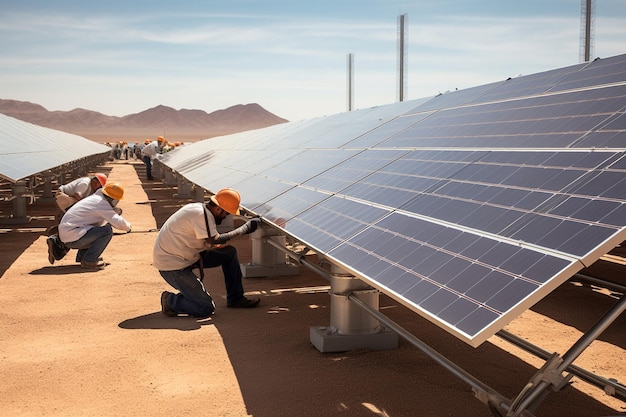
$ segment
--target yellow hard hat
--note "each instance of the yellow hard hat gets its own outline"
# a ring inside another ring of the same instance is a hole
[[[120,200],[123,198],[124,190],[122,186],[118,183],[116,182],[107,182],[105,186],[103,188],[103,193],[111,198],[116,200]]]
[[[209,199],[218,206],[227,212],[233,215],[239,215],[240,195],[237,191],[231,188],[226,188],[219,191]]]

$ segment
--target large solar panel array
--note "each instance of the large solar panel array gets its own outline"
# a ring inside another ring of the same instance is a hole
[[[242,205],[365,281],[471,345],[477,346],[573,275],[626,239],[626,54],[423,99],[286,124],[202,141],[165,155],[162,162],[192,182],[214,192],[228,186],[240,190]]]
[[[39,126],[0,114],[0,143],[4,146],[0,147],[0,177],[9,181],[14,182],[77,160],[88,156],[102,154],[110,152],[110,148],[73,134]]]

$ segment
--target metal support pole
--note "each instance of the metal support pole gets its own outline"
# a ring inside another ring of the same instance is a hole
[[[304,266],[316,273],[320,275],[324,278],[330,282],[331,276],[328,272],[317,265],[307,260],[306,257],[307,247],[301,254],[291,251],[287,249],[284,243],[282,244],[270,239],[266,243],[285,253],[288,256],[299,264]]]
[[[626,295],[626,286],[620,284],[595,277],[579,273],[574,275],[573,279],[578,280],[602,287],[614,292],[618,292]]]
[[[196,186],[194,185],[193,189],[194,201],[196,202],[200,202],[204,203],[205,199],[205,195],[204,190],[202,187]]]
[[[333,332],[346,335],[376,333],[381,330],[380,323],[371,315],[361,309],[355,309],[349,301],[349,297],[353,295],[366,304],[377,310],[379,309],[379,301],[378,292],[364,282],[349,274],[345,274],[341,272],[337,272],[338,268],[332,267],[336,272],[331,273],[330,304],[331,308],[330,327]]]
[[[12,206],[12,212],[11,216],[0,219],[0,223],[5,224],[24,224],[30,222],[30,218],[27,214],[27,197],[24,196],[27,194],[27,186],[26,181],[22,180],[12,183],[12,198],[11,202]]]
[[[398,337],[396,333],[383,329],[378,320],[373,316],[350,302],[350,297],[354,297],[377,312],[379,305],[379,292],[361,280],[333,265],[331,265],[331,275],[330,301],[331,310],[330,326],[316,326],[310,328],[310,339],[313,345],[321,352],[334,352],[347,351],[364,348],[375,350],[386,350],[398,348]]]
[[[244,277],[283,276],[297,275],[300,272],[298,266],[287,262],[285,254],[276,248],[280,246],[285,247],[286,241],[285,235],[276,229],[267,225],[261,224],[256,231],[250,234],[250,238],[252,241],[252,263],[241,264],[242,273]]]
[[[54,177],[51,175],[45,175],[44,178],[44,183],[42,195],[39,200],[46,201],[54,201],[54,196],[53,192],[52,181]]]
[[[157,178],[161,179],[163,174],[163,169],[164,169],[161,163],[158,159],[159,158],[154,158],[152,161],[152,174],[153,178]]]
[[[163,172],[163,177],[162,181],[164,185],[168,186],[172,186],[178,183],[171,169],[164,169]]]
[[[403,14],[398,17],[398,101],[401,102],[405,101],[407,89],[407,40],[408,34],[407,30],[408,18],[408,14]]]
[[[178,177],[178,192],[173,195],[173,198],[180,199],[188,199],[192,198],[191,190],[192,188],[192,184],[182,177]]]
[[[354,110],[354,54],[351,53],[347,55],[347,112]]]

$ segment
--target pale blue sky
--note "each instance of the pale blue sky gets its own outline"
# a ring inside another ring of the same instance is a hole
[[[0,98],[34,102],[52,110],[88,109],[115,116],[136,113],[161,104],[178,109],[199,109],[210,112],[236,105],[256,102],[277,115],[290,120],[307,119],[346,111],[346,54],[354,53],[354,108],[367,108],[397,101],[397,17],[408,14],[408,100],[579,63],[581,0],[316,0],[307,2],[292,0],[181,0],[177,1],[143,0],[106,1],[0,0]],[[626,0],[596,0],[594,57],[607,57],[626,53]]]

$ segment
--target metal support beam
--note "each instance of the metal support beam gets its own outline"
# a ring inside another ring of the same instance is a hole
[[[614,379],[607,379],[575,365],[571,365],[565,370],[590,384],[600,388],[607,394],[626,401],[626,387]],[[547,351],[505,330],[501,330],[495,335],[543,360],[548,360],[554,355]]]
[[[161,179],[163,175],[164,168],[160,161],[156,158],[152,160],[152,174],[153,178],[157,178]]]
[[[25,180],[21,180],[12,184],[12,195],[11,199],[12,209],[12,216],[0,218],[0,223],[5,224],[22,224],[29,223],[31,219],[27,214],[26,206],[27,208],[27,184]]]
[[[506,415],[513,417],[520,415],[515,410],[523,410],[536,408],[551,388],[556,391],[560,390],[564,385],[572,376],[571,374],[565,377],[561,376],[563,372],[568,371],[575,359],[612,323],[626,310],[626,296],[622,296],[620,300],[587,332],[563,355],[562,359],[555,354],[533,378],[526,386],[525,388],[512,403],[512,414]]]
[[[193,198],[195,202],[200,202],[204,203],[205,199],[205,193],[203,188],[199,186],[195,185],[193,187]]]
[[[595,277],[584,274],[578,273],[571,279],[575,280],[595,285],[609,290],[617,293],[626,294],[626,286],[620,284]]]
[[[192,191],[192,184],[184,178],[179,176],[178,181],[178,192],[173,195],[173,198],[180,199],[188,199],[192,198],[191,189]]]
[[[398,334],[383,328],[378,320],[367,312],[350,302],[350,297],[354,297],[375,311],[379,309],[379,292],[361,280],[342,271],[333,265],[331,269],[331,286],[330,290],[331,304],[331,311],[330,326],[316,326],[310,328],[310,341],[321,352],[339,352],[365,348],[375,350],[386,350],[398,348]]]
[[[178,183],[177,182],[177,181],[174,174],[172,170],[165,168],[161,171],[163,171],[162,181],[164,185],[168,186],[172,186]]]
[[[374,350],[386,350],[398,348],[398,335],[382,327],[377,319],[366,314],[350,303],[349,297],[356,297],[376,311],[378,310],[380,293],[360,280],[331,264],[331,273],[306,260],[306,255],[309,249],[305,247],[300,254],[286,248],[285,244],[269,239],[268,243],[291,258],[327,279],[331,282],[330,294],[331,298],[331,321],[329,326],[315,326],[310,328],[310,339],[313,345],[321,352],[338,352],[366,348]]]
[[[278,245],[285,246],[286,242],[286,236],[273,227],[261,224],[256,231],[250,234],[250,238],[252,241],[252,263],[241,264],[242,275],[247,278],[252,277],[277,276],[291,276],[296,275],[300,272],[298,266],[287,262],[286,255],[275,247]],[[275,245],[269,244],[270,241]]]
[[[51,174],[45,174],[43,178],[43,190],[42,194],[38,199],[39,202],[54,202],[55,200],[53,190],[52,182],[55,177]]]

